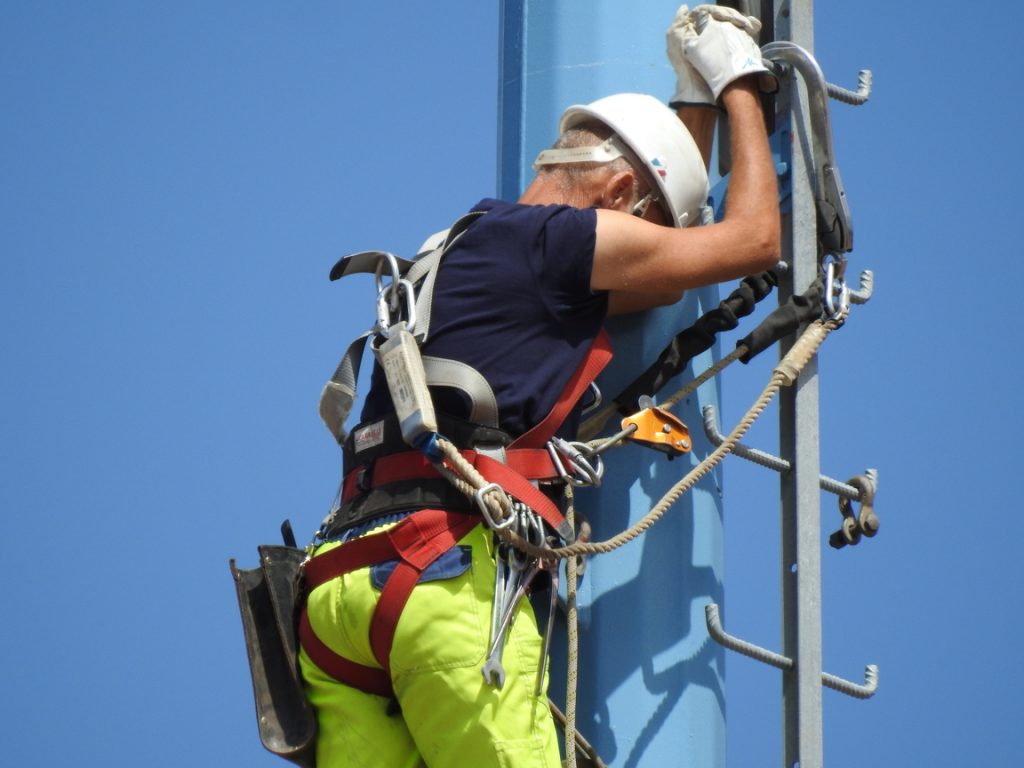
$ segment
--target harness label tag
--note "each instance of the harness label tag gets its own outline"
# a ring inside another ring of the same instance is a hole
[[[354,447],[355,452],[358,453],[383,443],[384,437],[384,420],[364,426],[353,433]]]
[[[437,432],[436,417],[427,384],[425,370],[418,345],[412,334],[408,332],[403,321],[389,329],[387,340],[373,349],[376,358],[384,372],[401,429],[403,439],[409,446],[416,446],[425,433]]]

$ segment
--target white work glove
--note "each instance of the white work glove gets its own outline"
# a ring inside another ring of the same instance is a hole
[[[691,13],[697,28],[698,32],[702,32],[708,17],[721,21],[728,22],[748,33],[755,40],[762,27],[761,23],[756,17],[744,15],[739,11],[730,7],[713,4],[703,4],[695,7]]]
[[[760,23],[756,18],[746,17],[732,9],[723,6],[700,5],[688,14],[692,23],[683,25],[680,30],[683,53],[687,60],[705,80],[714,98],[718,100],[726,86],[742,77],[754,75],[766,76],[771,83],[771,73],[764,65],[759,48],[753,37],[760,29]]]
[[[704,79],[687,60],[683,50],[686,38],[696,34],[695,25],[687,5],[681,5],[666,32],[666,47],[669,60],[675,72],[677,80],[675,94],[668,104],[674,109],[682,105],[717,107],[715,98]],[[683,32],[685,27],[691,27],[690,33]]]

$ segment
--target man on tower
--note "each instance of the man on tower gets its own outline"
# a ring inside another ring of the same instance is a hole
[[[780,229],[775,174],[760,107],[758,80],[766,71],[753,38],[757,23],[727,8],[682,6],[668,31],[668,53],[679,79],[671,110],[650,96],[621,93],[568,109],[561,118],[559,139],[536,160],[537,175],[516,203],[485,199],[472,209],[478,213],[446,248],[433,276],[429,334],[418,340],[440,432],[520,503],[524,521],[544,520],[548,532],[559,529],[558,513],[529,482],[558,479],[551,465],[525,467],[553,435],[573,436],[578,422],[577,385],[594,354],[606,315],[675,302],[685,290],[767,270],[778,261]],[[453,489],[421,451],[411,448],[395,413],[395,391],[378,365],[357,426],[346,436],[341,426],[331,430],[344,441],[345,481],[341,506],[325,525],[306,574],[310,589],[301,626],[301,669],[319,722],[318,766],[559,768],[561,759],[543,685],[536,685],[543,644],[528,600],[509,600],[501,574],[508,569],[530,572],[533,563],[500,548],[474,503]],[[707,157],[719,108],[730,116],[732,168],[727,211],[722,222],[698,227],[707,194]]]

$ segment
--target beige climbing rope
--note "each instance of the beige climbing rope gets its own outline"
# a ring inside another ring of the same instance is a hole
[[[697,389],[706,382],[719,374],[727,367],[744,356],[749,349],[744,345],[740,345],[728,355],[715,363],[670,396],[659,403],[659,407],[667,410],[671,408]],[[598,411],[587,419],[580,427],[579,434],[581,440],[590,442],[592,448],[603,443],[594,439],[617,410],[617,404],[613,402]]]
[[[551,548],[532,544],[508,529],[496,530],[497,535],[506,542],[531,556],[545,558],[569,558],[575,556],[607,553],[637,538],[661,518],[670,507],[700,479],[715,467],[738,443],[783,386],[791,386],[830,332],[841,325],[843,318],[817,321],[808,327],[776,367],[766,387],[739,423],[718,447],[670,489],[648,513],[632,526],[607,540],[598,542],[577,542],[563,547]],[[450,442],[442,439],[438,442],[455,472],[448,470],[443,473],[464,493],[472,497],[489,484]],[[485,493],[484,499],[494,519],[500,523],[508,516],[507,496],[503,493]]]
[[[566,689],[566,720],[564,728],[565,742],[566,768],[576,768],[575,740],[576,732],[576,704],[578,681],[578,617],[576,600],[577,586],[577,568],[578,562],[576,557],[569,557],[566,561],[567,588],[566,613],[568,654],[567,652]],[[566,483],[564,495],[567,503],[566,518],[570,526],[574,525],[575,510],[572,486]]]
[[[650,511],[635,524],[617,535],[602,542],[576,542],[565,547],[553,548],[535,546],[508,529],[498,529],[494,532],[503,540],[534,557],[567,559],[567,637],[568,643],[566,709],[564,720],[566,767],[576,768],[576,747],[579,741],[575,725],[578,664],[578,631],[576,597],[578,555],[607,553],[635,539],[656,523],[675,502],[732,451],[782,387],[792,385],[831,331],[842,325],[845,316],[811,324],[775,368],[767,385],[743,418],[719,446],[669,490]],[[512,512],[507,494],[482,492],[489,484],[449,441],[439,439],[440,446],[451,467],[441,471],[457,488],[470,497],[480,496],[494,520],[500,524]],[[667,400],[664,407],[676,403],[743,354],[740,347]],[[567,521],[573,526],[575,514],[572,486],[566,483],[565,492]],[[593,752],[598,764],[601,759]]]

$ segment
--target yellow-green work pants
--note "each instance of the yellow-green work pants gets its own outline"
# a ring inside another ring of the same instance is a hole
[[[341,684],[317,668],[303,650],[300,663],[309,696],[318,716],[317,768],[466,768],[557,768],[561,766],[555,728],[548,708],[545,683],[541,695],[536,695],[536,678],[542,643],[530,601],[522,599],[501,658],[507,676],[502,690],[486,683],[481,672],[488,651],[495,573],[493,535],[481,525],[469,532],[458,544],[470,548],[470,568],[459,576],[417,584],[398,622],[390,659],[392,682],[402,713],[387,715],[389,700]],[[358,664],[380,668],[370,648],[369,625],[380,594],[371,581],[370,568],[358,569],[317,587],[308,598],[308,618],[315,633],[331,650]],[[330,542],[320,547],[323,552],[340,544]]]

